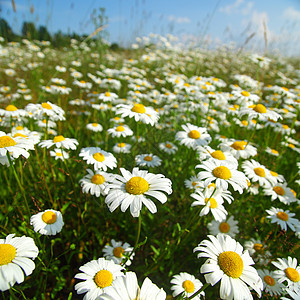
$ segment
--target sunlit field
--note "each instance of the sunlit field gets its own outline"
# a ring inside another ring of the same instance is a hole
[[[153,35],[138,40],[133,49],[113,51],[90,40],[81,43],[73,39],[66,48],[54,48],[51,43],[25,40],[19,43],[2,41],[0,48],[0,164],[1,196],[0,207],[0,288],[2,299],[115,299],[120,300],[149,299],[300,299],[300,232],[299,187],[300,153],[299,130],[300,78],[299,59],[276,56],[265,57],[224,47],[214,50],[179,48],[173,38]]]

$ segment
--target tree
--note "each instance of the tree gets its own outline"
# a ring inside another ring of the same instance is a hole
[[[39,26],[38,31],[38,38],[41,42],[42,40],[46,41],[51,41],[51,36],[46,27],[44,26]]]
[[[1,18],[0,19],[0,36],[1,36],[8,41],[10,41],[14,40],[15,36],[15,35],[5,19]]]
[[[38,39],[38,32],[36,28],[34,23],[32,22],[24,22],[22,28],[22,33],[23,37],[29,39],[27,40],[31,40]]]

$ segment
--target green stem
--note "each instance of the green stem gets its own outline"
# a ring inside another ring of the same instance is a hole
[[[201,289],[200,289],[195,293],[189,297],[184,298],[186,299],[192,299],[198,295],[203,291],[210,285],[209,283],[205,283],[202,287]]]

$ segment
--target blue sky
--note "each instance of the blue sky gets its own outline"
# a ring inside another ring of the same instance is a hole
[[[260,52],[264,50],[264,31],[267,31],[268,47],[274,49],[278,48],[286,54],[300,55],[300,0],[164,0],[42,0],[14,0],[16,5],[16,12],[13,11],[11,0],[0,0],[1,15],[7,20],[15,32],[20,31],[23,21],[32,21],[39,25],[46,25],[51,33],[61,30],[64,32],[91,33],[96,29],[90,17],[94,8],[104,7],[109,20],[106,30],[109,32],[110,42],[117,42],[123,45],[129,45],[138,36],[147,35],[151,32],[164,35],[171,33],[177,36],[184,42],[192,39],[196,41],[208,39],[214,44],[234,42],[241,46],[250,34],[255,33],[254,37],[250,40],[248,46],[254,50]],[[33,14],[29,11],[33,7]]]

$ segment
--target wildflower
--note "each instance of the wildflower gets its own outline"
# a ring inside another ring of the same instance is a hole
[[[80,180],[81,185],[83,193],[90,193],[91,195],[95,195],[96,197],[100,197],[100,195],[104,195],[104,196],[108,194],[109,189],[108,185],[113,181],[113,175],[108,173],[99,171],[100,170],[93,172],[92,170],[88,169],[87,170],[88,174],[81,179]]]
[[[214,182],[217,188],[224,190],[228,190],[228,183],[232,186],[235,191],[239,191],[240,194],[242,194],[244,188],[248,188],[247,180],[244,174],[236,169],[236,166],[226,163],[222,163],[221,161],[207,160],[201,164],[196,166],[196,168],[200,168],[206,171],[200,171],[197,176],[200,180],[204,180],[204,186],[208,186],[210,183]]]
[[[0,291],[5,291],[11,288],[17,281],[18,285],[24,281],[24,272],[26,276],[31,274],[35,267],[35,263],[31,260],[34,259],[38,256],[39,251],[35,244],[33,239],[29,237],[24,236],[20,237],[15,237],[14,238],[15,234],[9,234],[4,239],[0,239]]]
[[[126,275],[123,277],[118,277],[112,284],[112,285],[106,288],[103,294],[101,294],[99,300],[159,300],[166,300],[166,294],[164,290],[159,288],[147,277],[143,282],[141,289],[138,285],[137,277],[134,272],[126,272]]]
[[[196,147],[206,145],[211,142],[211,137],[207,132],[206,128],[196,126],[189,123],[186,124],[188,125],[182,125],[183,130],[185,131],[180,131],[176,133],[175,139],[179,141],[182,144],[190,148],[196,149]]]
[[[196,279],[195,276],[185,272],[181,272],[180,274],[174,275],[171,281],[172,286],[171,289],[173,292],[172,297],[176,297],[180,294],[181,294],[185,297],[189,297],[191,296],[200,289],[201,289],[203,285],[200,280]],[[194,299],[200,300],[201,295],[205,297],[205,292],[201,292],[200,294],[194,297]]]
[[[269,119],[276,121],[279,119],[282,119],[281,115],[272,110],[271,110],[267,108],[262,104],[258,104],[256,105],[252,105],[247,108],[244,108],[239,111],[239,115],[242,116],[246,114],[248,115],[248,120],[256,119],[260,121],[266,121]]]
[[[129,246],[131,245],[127,243],[118,242],[113,239],[111,241],[111,245],[105,245],[103,249],[104,254],[104,258],[113,260],[116,264],[122,264],[122,262],[126,259],[126,263],[124,263],[128,266],[131,265],[131,260],[133,259],[134,253],[132,253],[133,247]],[[130,254],[130,256],[127,260],[127,258]]]
[[[73,138],[66,138],[62,135],[58,135],[54,137],[53,140],[44,140],[38,144],[42,147],[42,148],[47,147],[47,149],[53,146],[54,145],[58,148],[62,148],[75,150],[77,145],[79,144],[77,140]]]
[[[55,121],[61,121],[65,120],[65,116],[64,118],[65,113],[63,109],[49,101],[39,104],[35,104],[31,103],[26,106],[25,110],[32,114],[35,119],[42,119],[46,116],[48,116],[50,120]]]
[[[266,264],[266,262],[269,258],[270,260],[271,255],[270,251],[267,250],[267,246],[260,240],[252,238],[252,239],[249,240],[245,242],[244,246],[246,250],[248,250],[250,255],[253,256],[254,256],[254,261],[258,262],[261,264]]]
[[[98,98],[98,99],[103,101],[104,102],[112,101],[117,99],[120,97],[117,94],[113,93],[106,91],[108,92],[102,93],[100,94]]]
[[[62,148],[58,148],[54,149],[54,151],[50,151],[50,156],[55,157],[55,160],[59,160],[58,159],[62,160],[62,161],[67,159],[69,158],[69,154],[61,149]]]
[[[236,159],[239,159],[240,157],[244,159],[248,159],[249,157],[254,156],[257,154],[257,149],[246,141],[247,140],[238,140],[230,139],[226,141],[223,141],[220,145],[221,150],[225,152],[227,151],[231,153]]]
[[[291,230],[296,231],[296,227],[300,227],[300,223],[298,219],[293,218],[294,215],[295,217],[295,213],[290,213],[289,209],[285,211],[281,209],[272,207],[270,210],[266,210],[266,211],[269,215],[268,214],[267,218],[271,219],[271,223],[276,223],[280,225],[281,229],[287,231],[287,226],[289,226]]]
[[[83,160],[86,160],[88,164],[93,164],[94,166],[94,170],[99,170],[104,169],[102,170],[106,172],[107,168],[113,169],[117,166],[117,162],[115,157],[110,153],[105,151],[98,147],[87,147],[81,149],[79,156],[83,157]]]
[[[125,275],[121,272],[124,268],[110,260],[106,260],[105,258],[98,258],[100,259],[90,261],[79,268],[82,272],[75,275],[75,279],[80,279],[85,281],[76,284],[75,287],[77,294],[81,294],[86,293],[84,299],[87,300],[96,300],[102,294],[106,291],[107,287],[111,286],[114,281],[119,277]]]
[[[156,167],[161,165],[161,160],[158,156],[151,154],[140,154],[135,157],[136,164],[139,166],[154,167]]]
[[[271,196],[271,200],[273,201],[276,199],[285,204],[288,205],[293,202],[295,202],[298,200],[297,199],[292,191],[287,185],[288,184],[285,183],[281,184],[276,184],[275,186],[267,188],[263,188],[265,189],[263,191],[265,195],[267,195]]]
[[[121,211],[125,212],[130,205],[130,211],[133,217],[138,217],[140,213],[143,204],[149,209],[151,213],[156,213],[157,209],[153,201],[146,196],[154,197],[162,203],[167,202],[167,197],[163,192],[170,194],[172,193],[172,183],[170,179],[166,178],[161,174],[154,174],[134,168],[133,169],[132,173],[120,167],[121,176],[117,174],[112,184],[109,184],[110,190],[104,202],[108,205],[110,211],[112,212],[119,206],[121,206]]]
[[[27,113],[24,109],[19,109],[14,105],[10,104],[4,109],[0,109],[0,116],[4,116],[9,118],[14,117],[22,117],[28,114]]]
[[[204,187],[203,182],[196,176],[191,176],[190,178],[185,180],[184,183],[186,188],[193,190],[197,190],[195,189],[199,188],[203,189]]]
[[[178,147],[172,143],[168,141],[164,143],[160,143],[159,145],[159,149],[169,154],[174,154],[178,149]]]
[[[108,134],[112,135],[112,137],[122,137],[131,136],[133,135],[133,131],[126,125],[119,125],[117,126],[112,127],[114,128],[110,128],[107,130]]]
[[[235,220],[233,216],[231,216],[227,219],[222,221],[216,221],[214,220],[210,222],[207,226],[210,234],[214,235],[221,234],[226,234],[232,237],[233,238],[239,233],[239,229],[237,225],[238,223],[239,222]]]
[[[86,128],[92,131],[97,132],[101,132],[103,129],[102,125],[97,123],[90,123],[86,125]]]
[[[55,235],[61,231],[64,224],[63,220],[62,215],[59,211],[49,209],[42,212],[40,212],[30,217],[30,224],[33,225],[34,229],[35,232],[39,232],[42,235]]]
[[[207,282],[214,285],[221,280],[220,291],[220,297],[223,299],[233,299],[237,300],[242,299],[253,299],[250,291],[247,285],[248,285],[258,293],[259,297],[261,296],[261,291],[263,288],[263,284],[261,279],[258,275],[256,270],[252,266],[254,262],[247,251],[243,251],[243,247],[230,236],[222,234],[219,234],[215,237],[210,235],[207,237],[211,240],[204,240],[194,250],[194,252],[199,250],[198,257],[206,257],[208,258],[199,271],[206,274],[204,276]]]
[[[287,282],[287,286],[289,290],[295,291],[300,290],[300,265],[297,265],[297,258],[293,258],[289,256],[287,257],[289,258],[278,258],[277,261],[271,263],[278,269],[274,271],[274,278],[278,279],[278,282],[281,283],[285,281]]]
[[[277,280],[274,276],[274,272],[272,272],[266,269],[260,270],[262,269],[258,269],[257,271],[263,282],[263,290],[271,296],[281,295],[283,290],[284,286],[283,284],[278,282]]]
[[[131,145],[126,143],[120,142],[122,143],[118,143],[113,146],[113,151],[117,153],[130,153]]]

